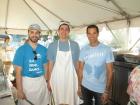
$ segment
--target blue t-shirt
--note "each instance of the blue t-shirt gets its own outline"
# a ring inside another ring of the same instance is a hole
[[[104,92],[106,85],[106,64],[109,63],[114,62],[114,57],[112,52],[110,48],[110,47],[107,46],[101,43],[98,46],[94,47],[92,47],[88,45],[86,46],[82,49],[81,48],[80,56],[79,60],[83,62],[84,62],[83,76],[82,85],[92,91],[102,93]]]
[[[48,48],[47,56],[48,60],[52,61],[54,64],[56,60],[57,46],[58,48],[58,41],[54,41],[56,42],[51,43]],[[74,41],[70,40],[70,44],[72,55],[73,64],[74,64],[79,60],[79,56],[80,50],[79,45]],[[62,51],[69,51],[70,49],[69,50],[69,45],[68,41],[65,42],[59,41],[59,50]]]
[[[13,65],[16,65],[22,67],[22,76],[32,77],[35,78],[33,77],[38,77],[44,74],[45,72],[44,68],[44,64],[48,63],[47,62],[47,48],[46,48],[43,46],[39,44],[37,44],[37,46],[35,50],[33,50],[31,46],[27,43],[25,43],[25,44],[18,48],[14,57],[13,61]],[[36,55],[34,52],[32,51],[36,51]],[[35,55],[37,59],[33,59],[35,58]]]

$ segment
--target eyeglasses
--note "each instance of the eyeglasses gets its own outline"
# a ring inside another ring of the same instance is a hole
[[[34,56],[34,60],[37,60],[37,52],[35,51],[33,51]]]

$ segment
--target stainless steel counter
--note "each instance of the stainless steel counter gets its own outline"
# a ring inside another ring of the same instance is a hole
[[[15,105],[14,99],[12,93],[10,82],[7,78],[3,73],[0,73],[0,105]]]

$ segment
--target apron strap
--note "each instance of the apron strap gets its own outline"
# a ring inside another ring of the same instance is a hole
[[[57,50],[58,52],[59,50],[59,41],[58,39]]]

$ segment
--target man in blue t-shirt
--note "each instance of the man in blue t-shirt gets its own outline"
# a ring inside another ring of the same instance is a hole
[[[107,46],[103,44],[98,41],[99,31],[98,27],[95,25],[91,25],[87,27],[87,35],[89,42],[89,44],[82,49],[80,53],[79,62],[80,60],[79,69],[79,86],[78,93],[81,94],[81,92],[82,92],[84,103],[83,105],[93,105],[93,96],[95,99],[95,105],[104,105],[108,102],[109,98],[109,90],[111,89],[112,81],[112,74],[113,66],[112,62],[114,62],[114,59],[113,54],[110,48]]]
[[[47,53],[47,49],[43,46],[37,43],[40,38],[41,29],[39,25],[37,24],[33,24],[29,26],[28,31],[28,39],[26,43],[25,41],[25,44],[18,48],[14,57],[13,63],[16,73],[17,94],[18,96],[18,105],[27,105],[29,104],[27,100],[31,101],[33,104],[38,105],[46,105],[49,103],[48,92],[47,86],[45,78],[47,65],[47,59],[46,55]]]

